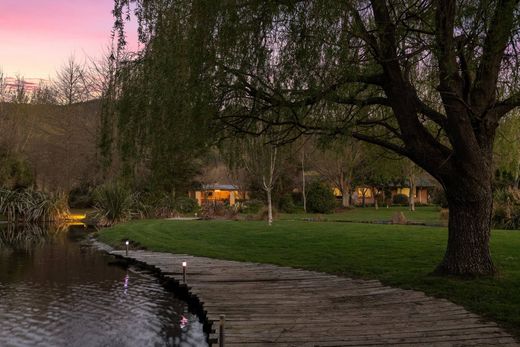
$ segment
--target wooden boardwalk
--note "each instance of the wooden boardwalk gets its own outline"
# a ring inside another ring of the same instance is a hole
[[[378,280],[358,280],[302,270],[271,265],[220,260],[186,255],[143,251],[129,251],[129,258],[156,268],[166,276],[182,283],[182,262],[187,262],[187,288],[201,303],[208,319],[216,333],[209,336],[217,343],[219,327],[219,315],[225,315],[225,346],[368,346],[379,345],[434,346],[498,346],[520,346],[511,336],[492,322],[487,321],[446,300],[429,297],[420,292],[383,286]],[[114,255],[125,257],[125,251],[111,251]]]

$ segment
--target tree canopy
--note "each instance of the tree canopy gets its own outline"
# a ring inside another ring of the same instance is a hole
[[[303,134],[316,133],[349,136],[384,147],[409,158],[436,178],[446,191],[450,206],[449,239],[445,257],[437,272],[464,275],[495,273],[488,246],[492,207],[493,145],[499,120],[520,104],[518,82],[519,0],[458,1],[454,0],[359,0],[355,1],[311,0],[247,0],[223,1],[115,0],[116,29],[122,34],[127,10],[132,9],[138,18],[140,38],[145,47],[135,63],[145,67],[148,61],[161,61],[154,69],[146,70],[147,91],[161,91],[147,99],[153,106],[141,108],[163,112],[189,98],[188,110],[215,114],[220,124],[231,133],[235,131],[259,135],[257,129],[279,132],[280,143],[291,141]],[[119,43],[124,46],[123,34]]]

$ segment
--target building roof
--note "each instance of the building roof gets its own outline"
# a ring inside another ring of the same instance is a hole
[[[434,187],[436,186],[433,180],[432,180],[428,177],[420,177],[416,178],[416,187],[422,187],[429,188]],[[392,182],[387,185],[390,187],[394,187],[399,188],[406,187],[410,187],[410,183],[408,179],[404,179],[406,180],[403,182]]]
[[[202,188],[204,190],[217,190],[234,191],[239,190],[238,186],[230,184],[205,184],[207,185],[203,185]]]

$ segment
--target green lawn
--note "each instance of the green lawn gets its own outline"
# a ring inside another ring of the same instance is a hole
[[[389,207],[391,208],[381,207],[377,210],[373,207],[369,207],[363,208],[359,207],[339,212],[328,214],[316,214],[294,213],[288,214],[284,213],[279,215],[281,220],[299,220],[318,219],[324,221],[340,221],[363,222],[379,222],[390,221],[395,213],[402,211],[409,222],[432,224],[440,224],[440,208],[437,206],[425,206],[423,207],[417,207],[415,211],[410,211],[408,207]]]
[[[500,270],[500,275],[497,279],[485,278],[470,280],[437,277],[428,275],[443,256],[447,235],[446,228],[432,227],[320,222],[278,221],[270,228],[263,222],[146,220],[133,222],[99,232],[99,240],[122,247],[122,241],[128,238],[151,250],[176,252],[225,259],[271,263],[315,270],[342,275],[366,278],[377,278],[390,285],[422,290],[431,295],[447,298],[500,323],[520,337],[520,232],[494,231],[492,238],[492,250],[494,259]]]

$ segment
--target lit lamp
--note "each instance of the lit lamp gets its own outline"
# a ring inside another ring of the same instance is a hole
[[[125,242],[126,246],[126,256],[128,256],[129,248],[129,241],[128,240]]]
[[[183,274],[183,282],[186,283],[187,266],[187,262],[183,261],[185,262],[182,262]]]

